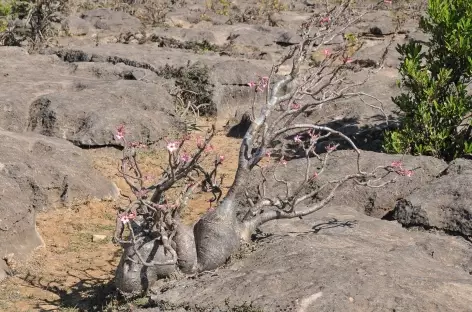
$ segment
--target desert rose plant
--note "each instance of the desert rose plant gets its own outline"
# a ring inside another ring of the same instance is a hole
[[[215,152],[210,143],[216,131],[214,127],[203,137],[192,138],[188,135],[166,142],[168,162],[159,180],[149,185],[136,160],[136,151],[140,144],[127,142],[124,126],[118,129],[116,136],[125,146],[120,166],[120,173],[134,192],[136,199],[120,212],[117,218],[115,239],[124,249],[116,274],[116,286],[124,294],[139,294],[148,289],[157,279],[168,277],[177,272],[192,274],[216,269],[224,264],[230,256],[236,252],[243,242],[248,241],[259,226],[272,220],[302,217],[321,209],[333,198],[337,189],[346,181],[353,180],[367,187],[381,187],[392,182],[399,176],[409,176],[413,173],[398,162],[374,168],[368,172],[360,169],[359,160],[362,154],[351,139],[342,133],[326,126],[300,121],[335,100],[360,96],[351,90],[366,81],[350,82],[345,78],[356,62],[347,55],[347,43],[336,48],[328,47],[335,38],[342,38],[342,32],[363,16],[352,8],[349,0],[340,5],[327,8],[324,14],[315,14],[303,24],[300,30],[302,40],[288,52],[266,77],[257,77],[247,85],[255,91],[250,127],[244,136],[240,147],[237,171],[233,182],[227,193],[223,197],[218,169],[225,157]],[[293,146],[300,152],[297,157],[304,157],[306,163],[304,179],[298,183],[294,182],[276,197],[268,197],[265,192],[266,184],[262,183],[258,197],[249,197],[246,211],[237,211],[238,194],[243,194],[250,178],[256,174],[265,176],[264,182],[270,178],[279,179],[276,174],[278,166],[285,166],[290,157],[294,157]],[[321,182],[331,155],[340,144],[328,141],[335,138],[344,142],[353,152],[353,162],[357,162],[357,172],[335,180]],[[184,225],[180,217],[190,195],[202,191],[214,193],[211,208],[192,226]],[[310,62],[311,53],[324,53],[325,59],[314,66]],[[290,69],[282,75],[281,67],[287,63]],[[180,194],[168,195],[177,187],[181,188]],[[196,146],[192,153],[187,151],[190,145]],[[315,171],[311,163],[317,163],[319,169]],[[208,169],[204,166],[209,160],[212,164]]]

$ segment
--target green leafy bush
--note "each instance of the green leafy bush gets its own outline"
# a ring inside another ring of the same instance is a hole
[[[412,42],[398,46],[397,50],[401,56],[400,73],[402,77],[400,85],[408,91],[392,99],[401,111],[401,125],[400,129],[386,133],[384,147],[387,152],[420,154],[431,155],[445,159],[450,160],[472,152],[471,132],[472,128],[471,116],[472,98],[465,87],[471,82],[472,70],[472,0],[429,0],[427,14],[420,22],[420,29],[430,36],[430,40],[426,45],[427,51],[423,51],[421,44],[417,42]]]
[[[6,30],[8,25],[8,21],[12,13],[12,5],[10,1],[2,1],[0,0],[0,32],[2,32]]]
[[[20,41],[28,40],[31,50],[38,48],[52,39],[59,33],[53,26],[53,22],[57,22],[61,14],[65,14],[67,10],[68,0],[0,0],[0,45],[19,45]],[[16,19],[22,20],[24,26],[19,26],[12,22]]]
[[[1,17],[5,17],[10,15],[12,10],[12,7],[10,2],[0,2],[0,15]]]

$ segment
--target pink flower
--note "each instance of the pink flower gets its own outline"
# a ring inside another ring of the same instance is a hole
[[[400,175],[410,177],[413,175],[413,171],[411,170],[406,169],[402,169],[400,170],[399,170],[396,172]]]
[[[403,167],[403,163],[400,161],[393,161],[391,164],[392,167],[397,169],[395,172],[400,175],[410,177],[413,175],[413,171],[412,170],[404,169]]]
[[[189,154],[185,153],[182,156],[181,154],[180,160],[185,163],[190,162],[191,160],[191,158]]]
[[[318,173],[315,171],[311,178],[313,180],[317,178],[318,177]]]
[[[214,149],[213,145],[210,144],[206,146],[208,147],[205,148],[205,152],[208,152],[206,153],[213,151]]]
[[[125,130],[124,125],[120,125],[117,129],[117,135],[116,133],[115,137],[117,140],[122,140],[124,138],[125,134]]]
[[[124,224],[128,223],[131,220],[135,219],[136,215],[132,213],[126,214],[124,213],[120,215],[120,221]]]
[[[323,25],[321,24],[328,23],[330,21],[330,17],[328,16],[326,17],[325,17],[320,20],[320,24]]]
[[[280,161],[280,163],[284,166],[288,165],[287,164],[287,162],[284,158],[283,156]]]
[[[265,90],[268,85],[268,79],[270,78],[266,77],[260,77],[259,80],[257,90],[261,92]]]
[[[398,168],[402,168],[403,165],[401,161],[393,161],[391,165],[393,167]]]
[[[294,142],[299,143],[303,142],[302,141],[300,135],[296,135],[294,138]]]
[[[310,136],[310,142],[312,145],[315,141],[316,142],[320,135],[316,133],[315,132],[313,129],[308,131],[308,135]]]
[[[224,161],[225,157],[224,155],[220,155],[219,158],[219,163],[222,163]]]
[[[292,103],[290,107],[291,110],[297,110],[301,108],[301,105],[296,103]]]
[[[265,154],[266,157],[271,158],[271,152],[269,151],[268,150]]]
[[[329,152],[327,153],[332,152],[337,149],[338,145],[330,144],[327,146],[326,147],[326,151]]]
[[[329,49],[324,49],[324,54],[327,58],[331,53]]]
[[[249,87],[254,88],[256,85],[256,83],[252,81],[248,83],[247,83]]]
[[[392,0],[384,0],[384,3],[388,4],[392,4]]]
[[[347,63],[352,63],[353,62],[352,58],[348,57],[344,59],[344,63],[349,64]]]
[[[175,152],[178,148],[179,146],[179,142],[175,141],[171,141],[170,143],[169,141],[166,147],[170,153],[171,153]]]
[[[197,147],[201,149],[202,147],[203,149],[204,143],[203,138],[200,136],[199,135],[196,139]]]

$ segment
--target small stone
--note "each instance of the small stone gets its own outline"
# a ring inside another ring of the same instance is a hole
[[[92,241],[95,242],[97,242],[105,240],[107,237],[106,235],[96,234],[95,233],[92,237]]]
[[[350,297],[349,296],[349,300],[352,304],[354,302],[354,298]]]

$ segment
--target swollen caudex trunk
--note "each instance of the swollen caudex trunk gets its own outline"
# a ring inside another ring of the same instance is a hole
[[[138,257],[132,244],[124,244],[123,249],[123,254],[115,274],[115,284],[117,288],[123,295],[128,296],[139,295],[151,287],[158,279],[170,276],[176,269],[176,265],[159,265],[149,266],[143,265]],[[170,260],[171,256],[165,253],[163,245],[156,240],[144,240],[136,244],[136,248],[144,260],[149,261],[162,261]]]
[[[118,290],[125,296],[131,296],[141,294],[149,289],[158,279],[167,277],[179,270],[184,273],[192,273],[213,270],[224,264],[227,260],[240,246],[240,237],[239,224],[235,216],[233,207],[227,206],[233,204],[232,196],[228,196],[215,211],[208,213],[199,220],[192,229],[181,224],[177,225],[177,231],[172,243],[177,253],[178,259],[176,265],[157,265],[149,266],[143,265],[130,243],[123,246],[124,251],[116,272],[115,283]],[[136,244],[139,253],[146,262],[164,262],[172,259],[171,255],[165,252],[162,241],[146,239]]]
[[[158,239],[153,239],[145,235],[140,241],[138,239],[134,247],[132,243],[122,243],[123,253],[115,274],[115,284],[118,290],[125,296],[132,296],[141,294],[149,289],[160,278],[165,278],[176,272],[178,268],[185,273],[190,273],[196,270],[196,253],[192,230],[184,225],[178,224],[176,233],[172,245],[174,245],[178,255],[178,260],[176,264],[156,265],[143,265],[142,259],[148,263],[155,262],[163,263],[172,260],[172,256],[169,252],[165,252],[164,244]],[[132,225],[134,233],[138,234],[143,231],[138,221]],[[136,253],[136,249],[140,256],[140,258]]]
[[[219,208],[225,208],[220,206],[217,210],[206,215],[198,221],[194,228],[195,239],[198,263],[198,271],[206,271],[213,270],[223,265],[230,256],[239,248],[240,244],[239,225],[235,217],[232,213],[227,213]]]
[[[224,199],[215,210],[207,213],[194,225],[193,229],[182,224],[176,219],[177,228],[171,244],[177,255],[177,263],[173,265],[159,265],[147,266],[142,263],[131,244],[123,245],[124,251],[116,273],[116,285],[118,290],[125,295],[141,294],[149,289],[160,278],[168,277],[178,270],[184,273],[192,273],[213,270],[223,265],[227,260],[240,246],[242,233],[246,233],[236,217],[235,201],[236,191],[241,185],[243,175],[239,174]],[[145,240],[137,241],[136,247],[142,259],[148,263],[155,262],[164,262],[172,259],[170,253],[166,252],[161,241],[157,239],[152,240],[145,235],[142,228],[136,223],[132,228],[136,236],[145,236]]]
[[[215,211],[208,213],[197,222],[194,227],[194,233],[197,253],[198,265],[198,271],[204,271],[213,270],[224,264],[231,255],[239,249],[241,241],[241,225],[236,216],[235,198],[238,190],[246,179],[248,172],[238,168],[234,182],[224,199],[216,209]]]

